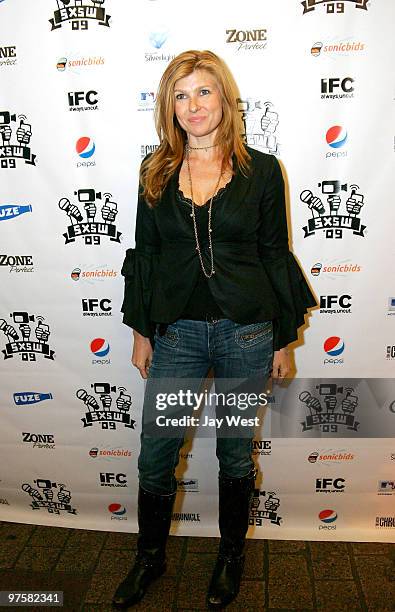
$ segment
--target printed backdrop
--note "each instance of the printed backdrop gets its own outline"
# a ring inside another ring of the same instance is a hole
[[[120,321],[123,281],[120,271],[126,248],[133,246],[138,168],[142,158],[158,145],[152,115],[159,78],[171,58],[185,49],[211,49],[227,61],[240,87],[239,107],[249,145],[280,158],[287,186],[291,244],[319,301],[294,347],[296,378],[289,388],[271,393],[264,426],[254,441],[254,455],[259,470],[251,515],[251,537],[285,539],[395,541],[395,393],[393,377],[395,361],[395,287],[393,283],[394,247],[394,127],[391,118],[395,96],[392,73],[394,6],[393,0],[251,0],[244,6],[234,0],[224,3],[205,0],[187,6],[180,0],[36,0],[0,0],[0,357],[1,365],[0,520],[118,531],[136,531],[137,461],[144,384],[130,362],[132,334]],[[214,439],[188,432],[177,473],[179,490],[173,517],[172,533],[217,536],[217,468]]]

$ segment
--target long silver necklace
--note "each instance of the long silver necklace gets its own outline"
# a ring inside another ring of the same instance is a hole
[[[203,260],[199,243],[197,227],[195,215],[195,206],[193,193],[192,178],[189,157],[191,147],[187,143],[186,148],[186,159],[188,171],[189,184],[190,188],[192,204],[192,211],[190,215],[192,217],[195,237],[196,245],[196,250],[197,250],[202,270],[206,278],[211,278],[211,276],[215,274],[214,264],[214,260],[211,233],[212,235],[211,220],[211,216],[213,199],[218,189],[222,174],[222,171],[221,171],[212,196],[210,200],[208,212],[208,235],[210,259],[210,272],[206,271]]]

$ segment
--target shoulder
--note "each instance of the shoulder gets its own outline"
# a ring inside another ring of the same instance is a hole
[[[281,168],[278,159],[274,155],[265,153],[247,146],[246,147],[247,151],[251,158],[251,165],[252,175],[259,175],[260,177],[264,176],[266,178],[270,177],[277,174],[281,174]]]

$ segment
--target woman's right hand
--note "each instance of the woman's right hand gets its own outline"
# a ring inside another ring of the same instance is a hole
[[[143,336],[134,330],[133,332],[134,338],[133,351],[131,360],[133,365],[138,368],[143,379],[147,379],[148,375],[148,371],[152,361],[153,351],[151,343],[149,338]]]

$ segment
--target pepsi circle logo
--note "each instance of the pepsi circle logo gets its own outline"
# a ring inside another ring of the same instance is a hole
[[[347,139],[347,131],[341,126],[332,126],[327,130],[326,135],[326,141],[329,146],[333,148],[338,148],[342,147],[345,143]]]
[[[109,353],[110,349],[109,343],[104,339],[102,338],[95,338],[90,344],[90,348],[92,353],[96,356],[99,357],[103,357],[107,355]]]
[[[325,523],[332,523],[336,521],[338,517],[337,512],[333,510],[327,509],[325,509],[320,512],[318,516],[321,521]]]
[[[345,346],[344,342],[341,338],[336,336],[333,336],[326,339],[323,346],[324,350],[328,355],[333,356],[337,356],[343,353]]]
[[[95,152],[95,144],[91,138],[85,136],[78,139],[76,143],[76,151],[81,158],[90,158]]]
[[[110,512],[118,516],[124,515],[126,512],[126,508],[120,504],[118,503],[113,503],[108,506],[109,513]]]

